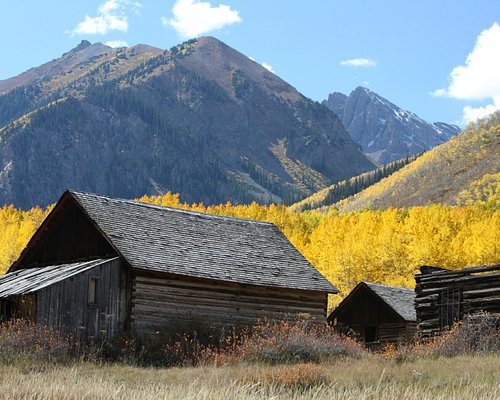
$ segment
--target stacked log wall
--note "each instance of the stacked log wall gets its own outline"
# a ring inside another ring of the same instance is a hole
[[[306,319],[315,323],[326,323],[327,293],[287,289],[228,284],[223,282],[197,281],[161,277],[144,274],[136,274],[133,279],[132,288],[132,300],[131,327],[133,332],[140,335],[170,330],[180,326],[202,324],[206,327],[215,326],[233,327],[254,325],[260,320],[297,320]]]
[[[438,335],[450,326],[444,318],[445,307],[454,307],[453,312],[456,316],[455,320],[462,319],[464,315],[485,311],[495,314],[500,314],[500,264],[490,266],[470,267],[460,270],[437,270],[427,273],[416,274],[416,298],[415,305],[416,309],[419,335],[424,338]],[[445,297],[451,295],[455,299],[451,302],[445,302]]]

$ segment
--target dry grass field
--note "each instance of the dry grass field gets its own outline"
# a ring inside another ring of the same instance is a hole
[[[145,342],[118,341],[106,350],[105,344],[79,347],[76,342],[50,328],[19,320],[0,325],[0,399],[66,400],[81,399],[198,399],[202,400],[305,399],[325,400],[354,399],[434,400],[439,399],[468,400],[473,399],[500,400],[500,335],[497,318],[486,313],[479,319],[468,318],[434,341],[398,347],[385,347],[381,353],[371,353],[352,339],[337,335],[330,328],[277,322],[253,326],[253,334],[220,343],[218,348],[200,346],[186,336],[177,337],[173,345],[160,340]]]
[[[317,400],[354,399],[434,399],[500,399],[500,357],[496,355],[420,359],[402,362],[373,355],[366,355],[359,359],[347,358],[320,364],[270,365],[239,363],[223,366],[212,365],[187,368],[172,368],[160,369],[85,362],[78,362],[65,365],[0,365],[0,399],[54,399],[58,400],[85,399],[209,399],[217,400],[262,399],[313,399]]]

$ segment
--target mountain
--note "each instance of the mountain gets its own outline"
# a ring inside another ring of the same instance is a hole
[[[402,109],[375,93],[364,87],[358,87],[348,96],[341,93],[332,93],[323,103],[339,116],[353,140],[361,145],[362,150],[375,162],[379,165],[421,153],[447,141],[460,131],[460,127],[441,122],[429,123],[423,120],[413,113]]]
[[[471,201],[485,201],[496,202],[500,201],[500,136],[500,110],[488,118],[480,121],[449,141],[424,154],[411,163],[386,178],[351,197],[336,204],[335,207],[345,212],[367,208],[380,209],[380,208],[421,206],[436,203],[455,205],[460,204],[466,204]]]
[[[325,107],[306,98],[280,78],[242,54],[212,37],[203,37],[180,44],[167,51],[144,45],[117,49],[84,41],[74,49],[55,60],[0,83],[0,204],[11,203],[23,208],[54,202],[65,188],[70,188],[127,198],[170,191],[181,193],[185,201],[211,203],[231,201],[237,203],[256,201],[292,203],[333,183],[374,168],[347,133],[338,117]]]

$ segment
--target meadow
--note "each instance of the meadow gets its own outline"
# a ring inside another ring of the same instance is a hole
[[[89,362],[77,362],[66,365],[38,366],[12,365],[0,365],[0,399],[52,399],[59,400],[82,399],[218,399],[250,400],[255,399],[313,399],[317,400],[356,399],[434,399],[478,399],[491,400],[500,398],[500,356],[492,355],[425,358],[402,362],[397,359],[386,359],[379,355],[367,355],[361,358],[345,358],[318,364],[273,365],[240,363],[222,366],[206,365],[202,366],[164,369]]]
[[[19,321],[3,324],[0,333],[0,399],[53,399],[60,400],[83,399],[276,399],[334,399],[455,399],[500,399],[500,334],[497,317],[485,314],[482,325],[472,324],[466,319],[449,332],[431,341],[410,344],[398,347],[389,346],[377,353],[368,352],[360,343],[325,328],[308,328],[304,325],[293,325],[282,322],[262,325],[252,335],[242,336],[236,340],[225,340],[216,347],[203,347],[181,335],[171,346],[160,341],[137,343],[124,342],[102,343],[98,346],[75,348],[75,341],[50,329]],[[174,361],[172,354],[180,356]]]

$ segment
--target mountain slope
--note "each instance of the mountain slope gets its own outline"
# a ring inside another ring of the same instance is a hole
[[[290,210],[295,211],[302,211],[316,209],[324,209],[342,200],[352,196],[360,192],[399,170],[416,159],[418,155],[409,157],[386,164],[375,169],[350,178],[334,184],[290,206]]]
[[[351,211],[366,208],[410,207],[435,203],[450,204],[462,204],[470,200],[491,200],[500,199],[500,157],[500,112],[496,112],[490,117],[479,122],[448,142],[426,153],[405,167],[354,196],[335,204],[342,211]]]
[[[363,87],[357,87],[349,96],[339,93],[331,93],[324,104],[339,116],[347,130],[355,142],[359,143],[366,154],[379,165],[421,153],[447,141],[459,132],[459,127],[441,122],[431,124],[427,122],[410,112],[403,110],[377,94]]]
[[[29,207],[35,204],[45,205],[55,200],[66,187],[129,198],[170,191],[180,192],[186,201],[212,203],[226,202],[294,202],[335,182],[371,169],[373,165],[359,150],[334,113],[305,97],[278,77],[240,53],[214,38],[206,37],[186,42],[166,51],[142,45],[118,49],[85,42],[60,58],[0,84],[0,162],[0,203],[13,203],[19,207]]]

